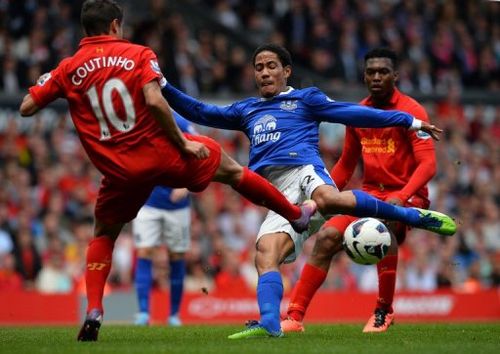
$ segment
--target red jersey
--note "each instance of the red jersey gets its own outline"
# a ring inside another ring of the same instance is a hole
[[[142,177],[150,177],[151,169],[157,162],[153,153],[155,140],[162,136],[163,144],[167,143],[163,130],[151,114],[146,104],[142,89],[150,81],[163,79],[156,56],[151,49],[106,35],[83,38],[80,43],[78,51],[71,57],[64,59],[57,68],[42,77],[37,84],[28,90],[37,105],[41,108],[59,97],[67,99],[71,116],[84,148],[95,166],[106,176],[123,181],[138,180]]]
[[[402,127],[375,128],[359,128],[347,127],[343,152],[341,157],[332,171],[332,177],[341,190],[350,178],[360,156],[362,157],[364,170],[363,181],[363,190],[375,196],[383,199],[389,194],[398,192],[405,202],[415,194],[427,201],[428,195],[427,182],[433,177],[435,169],[435,157],[434,144],[431,136],[424,132],[419,131],[415,132]],[[420,104],[410,97],[395,89],[388,105],[383,107],[375,107],[389,110],[394,109],[407,112],[423,121],[429,121],[426,111]],[[374,106],[373,102],[369,96],[360,102],[367,106]]]

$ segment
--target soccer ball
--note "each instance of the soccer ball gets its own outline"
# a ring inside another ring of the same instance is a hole
[[[359,264],[368,265],[375,264],[385,257],[391,244],[391,236],[386,226],[378,220],[373,218],[361,218],[351,223],[345,230],[344,235],[343,247],[350,258],[355,262]]]

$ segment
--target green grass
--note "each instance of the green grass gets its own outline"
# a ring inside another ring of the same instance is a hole
[[[302,354],[315,353],[361,353],[401,353],[405,354],[454,353],[474,353],[479,354],[500,353],[500,323],[492,324],[396,324],[388,332],[380,334],[361,334],[362,325],[308,325],[304,334],[289,334],[283,339],[263,339],[229,340],[225,337],[242,328],[237,326],[187,326],[180,328],[172,328],[156,326],[147,328],[122,325],[103,325],[98,343],[82,343],[76,341],[77,327],[0,327],[0,353],[18,354],[47,353],[54,354],[65,353],[115,353],[119,354],[134,353],[202,353],[206,354],[231,353],[243,354],[250,353],[298,353]]]

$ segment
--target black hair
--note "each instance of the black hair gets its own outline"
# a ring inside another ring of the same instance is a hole
[[[86,0],[82,6],[80,20],[83,28],[87,36],[93,36],[108,33],[111,22],[116,19],[121,23],[123,18],[123,9],[118,3],[113,0]]]
[[[252,64],[255,65],[255,60],[257,55],[262,52],[265,51],[269,51],[275,53],[278,57],[283,67],[290,66],[292,65],[292,61],[291,56],[287,49],[281,46],[276,44],[269,43],[260,46],[254,51],[252,59]]]
[[[367,53],[366,54],[364,58],[365,64],[369,59],[376,58],[387,58],[391,60],[394,69],[396,69],[397,68],[399,63],[397,55],[394,51],[388,48],[382,48],[384,47],[380,48],[376,48],[371,50]]]

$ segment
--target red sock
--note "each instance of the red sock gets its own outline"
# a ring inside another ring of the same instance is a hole
[[[377,307],[393,312],[392,304],[394,296],[396,279],[396,274],[398,259],[398,255],[389,255],[382,259],[377,265],[379,284],[379,296],[377,300]]]
[[[87,265],[85,274],[86,280],[86,288],[88,305],[87,306],[87,312],[93,309],[98,309],[103,312],[102,300],[105,284],[111,268],[113,248],[114,248],[114,241],[106,236],[101,236],[93,239],[88,246],[86,259]]]
[[[264,206],[274,211],[285,218],[290,221],[297,219],[302,215],[299,207],[290,203],[282,193],[278,190],[268,181],[259,175],[245,167],[244,168],[243,176],[237,185],[233,187],[237,192],[256,205]]]
[[[324,281],[327,275],[327,272],[315,266],[306,263],[303,269],[299,280],[293,289],[287,313],[290,317],[298,321],[302,321],[308,306],[314,295]]]

